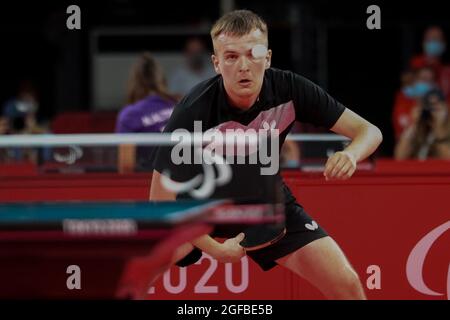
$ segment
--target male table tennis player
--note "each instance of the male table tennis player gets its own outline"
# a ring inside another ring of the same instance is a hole
[[[268,49],[268,32],[266,23],[257,15],[248,10],[237,10],[224,15],[212,27],[211,34],[214,50],[212,62],[218,75],[197,85],[176,107],[164,132],[172,132],[180,127],[193,132],[194,120],[201,120],[203,130],[222,126],[229,127],[235,125],[249,127],[261,125],[261,118],[275,124],[280,133],[280,148],[294,121],[300,121],[324,127],[353,140],[345,149],[330,156],[326,163],[323,175],[326,180],[350,178],[355,171],[357,162],[364,159],[374,152],[383,139],[379,129],[337,101],[318,86],[300,75],[270,67],[272,51]],[[287,186],[283,184],[287,232],[282,239],[267,247],[247,253],[264,270],[269,270],[277,265],[287,268],[317,287],[329,299],[365,299],[365,294],[358,276],[338,245],[303,209],[293,196]],[[245,235],[241,233],[235,237],[220,243],[207,234],[179,248],[174,259],[181,265],[190,265],[201,257],[201,251],[205,252],[221,262],[238,262],[247,252],[240,244]],[[161,148],[157,154],[150,193],[150,200],[176,200],[176,194],[164,188],[162,184],[164,165],[170,161],[170,154]]]

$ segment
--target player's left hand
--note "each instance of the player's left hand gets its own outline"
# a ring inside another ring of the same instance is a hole
[[[325,166],[324,175],[326,180],[346,180],[352,176],[356,169],[356,160],[354,156],[350,152],[344,151],[339,151],[334,154],[330,157],[329,157]]]

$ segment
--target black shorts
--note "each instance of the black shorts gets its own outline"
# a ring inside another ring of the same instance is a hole
[[[251,258],[265,271],[269,270],[277,265],[276,260],[281,258],[318,239],[328,236],[327,232],[311,218],[299,204],[293,203],[285,207],[286,219],[285,223],[286,227],[286,234],[282,239],[268,247],[258,250],[247,252],[247,255]],[[182,267],[193,264],[200,259],[202,255],[202,251],[195,247],[188,255],[175,264]]]

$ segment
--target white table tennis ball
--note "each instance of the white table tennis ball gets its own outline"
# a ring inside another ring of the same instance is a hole
[[[268,50],[266,46],[261,44],[256,44],[258,45],[253,46],[252,51],[252,55],[253,57],[258,59],[259,58],[264,58],[267,54],[267,52]]]

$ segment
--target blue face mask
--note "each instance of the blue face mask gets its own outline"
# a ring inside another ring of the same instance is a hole
[[[409,98],[414,98],[416,97],[415,88],[413,85],[411,85],[404,87],[402,90],[404,95]]]
[[[419,81],[414,84],[414,92],[416,97],[420,97],[424,96],[427,92],[431,90],[433,87],[430,83],[421,81]]]
[[[416,98],[424,96],[427,92],[431,90],[433,87],[430,83],[421,81],[419,81],[411,85],[407,86],[402,89],[404,95],[408,97],[409,98]]]
[[[424,43],[424,48],[426,55],[433,57],[437,57],[441,55],[445,50],[445,44],[442,42],[438,40],[429,40]]]

